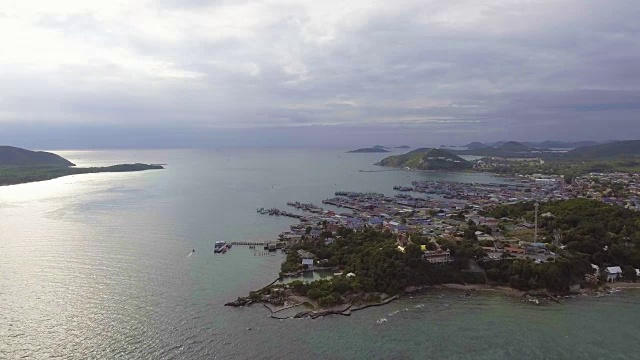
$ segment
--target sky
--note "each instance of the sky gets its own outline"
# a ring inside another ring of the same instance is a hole
[[[211,0],[0,0],[0,144],[40,148],[134,148],[252,146],[361,146],[377,144],[392,145],[460,145],[472,141],[610,140],[640,138],[640,3],[636,0],[488,0],[406,1],[352,0],[292,1]]]

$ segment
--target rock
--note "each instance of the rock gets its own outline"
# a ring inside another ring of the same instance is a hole
[[[230,302],[226,303],[225,306],[236,307],[240,307],[245,306],[251,304],[251,300],[250,300],[246,298],[238,298],[237,300]]]
[[[312,311],[303,311],[298,313],[293,317],[296,318],[300,318],[309,317],[312,313]]]

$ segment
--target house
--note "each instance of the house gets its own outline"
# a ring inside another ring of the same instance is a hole
[[[310,258],[303,258],[302,261],[302,265],[306,267],[307,269],[312,270],[314,265],[314,260]]]
[[[479,242],[480,241],[494,241],[494,239],[492,236],[485,233],[481,231],[476,231],[475,234]]]
[[[618,280],[622,275],[622,270],[620,266],[617,266],[613,267],[608,267],[606,268],[607,280],[608,282],[612,282]]]
[[[525,249],[521,248],[511,247],[504,247],[504,251],[509,253],[516,254],[524,254],[526,253]]]
[[[530,254],[545,253],[546,251],[546,245],[543,243],[538,242],[534,242],[525,247],[526,252]]]
[[[529,229],[534,229],[535,225],[531,223],[525,222],[521,223],[523,224],[519,224],[523,227]]]
[[[303,259],[312,259],[316,257],[316,255],[310,252],[301,249],[297,251],[297,254]]]

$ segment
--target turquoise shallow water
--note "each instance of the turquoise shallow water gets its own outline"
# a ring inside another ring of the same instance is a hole
[[[416,173],[397,171],[366,173],[357,171],[379,169],[371,165],[385,154],[349,154],[336,150],[298,149],[226,149],[212,150],[60,152],[81,166],[137,162],[168,163],[167,170],[125,174],[96,174],[67,177],[45,182],[0,188],[0,358],[285,358],[331,358],[542,359],[636,359],[640,350],[638,324],[640,320],[639,295],[631,292],[596,299],[584,298],[548,306],[534,306],[500,295],[475,294],[468,299],[455,292],[431,293],[417,299],[405,299],[384,307],[368,309],[348,317],[332,317],[315,320],[271,320],[265,308],[229,309],[221,305],[275,279],[282,256],[255,256],[252,250],[237,246],[225,255],[213,255],[212,246],[216,240],[269,240],[293,221],[257,215],[256,207],[283,207],[290,200],[318,203],[336,190],[393,192],[390,187],[416,179],[435,178],[463,181],[496,181],[488,175]],[[376,320],[387,317],[387,323],[377,324]]]

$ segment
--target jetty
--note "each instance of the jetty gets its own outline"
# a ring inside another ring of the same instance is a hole
[[[269,243],[270,242],[261,241],[263,242],[251,241],[232,241],[231,244],[234,245],[243,245],[247,246],[258,245],[264,245]]]
[[[263,215],[276,216],[281,216],[293,218],[301,220],[306,220],[306,218],[302,215],[292,213],[288,212],[275,208],[266,209],[264,208],[258,208],[256,212]]]

